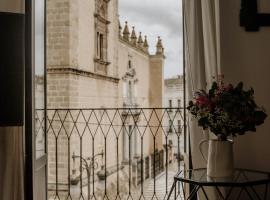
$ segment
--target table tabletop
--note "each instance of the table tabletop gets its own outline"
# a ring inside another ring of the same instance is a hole
[[[243,169],[235,169],[233,174],[231,177],[221,178],[214,178],[207,176],[207,169],[205,168],[199,168],[201,169],[183,170],[179,171],[177,175],[173,178],[177,181],[179,181],[196,185],[207,186],[240,186],[238,187],[247,186],[253,186],[257,185],[270,183],[270,172],[266,172],[253,170]]]

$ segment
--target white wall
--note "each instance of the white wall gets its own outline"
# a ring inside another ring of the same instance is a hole
[[[246,32],[244,28],[239,26],[239,16],[241,0],[220,0],[221,24],[221,66],[227,82],[231,82],[235,84],[239,81],[243,81],[246,87],[252,86],[254,89],[257,103],[264,106],[270,115],[270,27],[264,27],[258,32]],[[249,133],[244,136],[237,137],[235,143],[235,158],[236,166],[270,171],[270,116],[266,120],[265,124],[258,128],[257,133]],[[270,4],[269,0],[258,0],[260,11],[269,12],[270,14]]]

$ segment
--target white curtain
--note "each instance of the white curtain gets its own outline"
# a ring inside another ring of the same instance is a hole
[[[0,127],[0,200],[23,200],[24,198],[23,194],[24,172],[24,164],[23,131],[23,127]]]
[[[191,100],[195,91],[199,89],[208,89],[216,76],[221,73],[220,70],[220,60],[219,15],[219,0],[184,0],[184,33],[185,51],[187,82],[187,90],[188,100]],[[202,128],[198,127],[196,121],[191,118],[189,120],[189,128],[191,139],[191,153],[193,166],[194,168],[205,167],[206,164],[199,151],[199,142],[203,139],[209,137],[208,133],[203,134]],[[204,150],[206,153],[206,146]]]

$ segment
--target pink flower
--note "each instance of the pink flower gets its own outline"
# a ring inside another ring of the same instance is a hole
[[[233,85],[232,84],[228,84],[225,88],[226,91],[229,91],[233,89]]]
[[[196,105],[201,106],[209,106],[210,105],[210,101],[208,97],[204,95],[200,95],[195,98],[196,101]]]

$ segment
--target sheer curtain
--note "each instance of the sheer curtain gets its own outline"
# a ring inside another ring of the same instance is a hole
[[[193,96],[195,90],[202,89],[208,89],[214,78],[219,74],[221,74],[220,67],[220,59],[219,16],[219,0],[184,0],[184,32],[185,52],[187,83],[187,95],[189,101]],[[198,144],[203,139],[209,137],[209,134],[197,126],[197,121],[189,118],[189,128],[191,140],[191,153],[193,166],[194,168],[205,167],[206,164],[199,152]],[[205,147],[204,151],[206,152],[207,148]]]
[[[0,127],[0,200],[24,200],[23,192],[24,174],[24,162],[23,139],[23,127]]]

